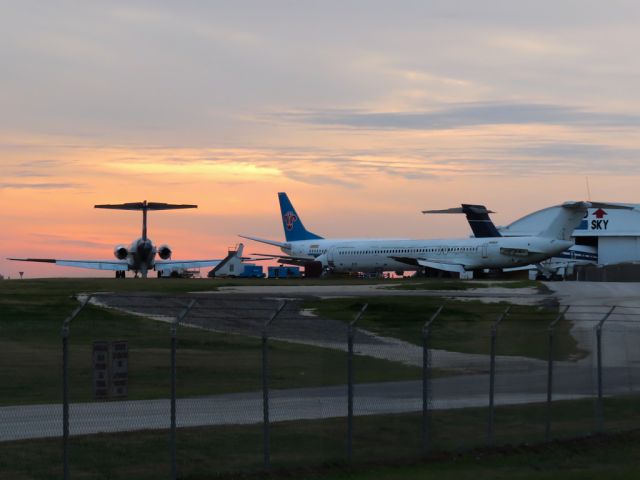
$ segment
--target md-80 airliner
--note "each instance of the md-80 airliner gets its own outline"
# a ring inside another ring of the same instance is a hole
[[[580,223],[588,208],[602,206],[606,208],[632,208],[599,203],[583,202],[565,202],[557,215],[537,236],[446,239],[394,239],[384,238],[362,239],[326,239],[307,230],[286,194],[278,193],[286,241],[282,242],[244,235],[239,236],[255,241],[279,247],[286,255],[261,254],[266,257],[275,258],[281,263],[301,265],[313,272],[350,272],[413,271],[425,268],[461,273],[477,270],[510,268],[534,264],[559,254],[574,245],[570,235]]]
[[[538,278],[554,279],[561,278],[570,273],[577,265],[596,264],[598,260],[597,248],[589,245],[580,245],[576,244],[558,255],[547,259],[538,264],[519,267],[512,267],[504,271],[527,270],[538,270]],[[452,208],[441,210],[426,210],[421,213],[428,214],[457,214],[462,213],[466,216],[468,223],[476,238],[489,238],[502,237],[503,233],[494,224],[489,216],[492,212],[483,205],[462,204],[460,208]]]
[[[146,201],[133,203],[95,205],[95,208],[136,211],[142,211],[142,233],[141,237],[133,241],[128,248],[123,245],[117,245],[114,249],[114,255],[117,260],[72,260],[33,258],[10,258],[8,260],[51,263],[58,265],[90,269],[115,271],[115,278],[125,278],[125,271],[134,271],[136,278],[139,274],[145,279],[150,270],[162,271],[180,269],[197,268],[217,265],[222,259],[190,260],[170,260],[173,252],[167,244],[156,247],[147,235],[147,212],[149,211],[197,208],[197,205],[159,203]],[[156,261],[156,254],[161,259]]]

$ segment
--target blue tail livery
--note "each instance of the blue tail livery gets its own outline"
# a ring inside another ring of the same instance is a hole
[[[478,205],[462,204],[462,210],[465,215],[470,226],[476,238],[499,237],[503,236],[499,232],[490,218],[488,213],[494,213],[486,209],[485,205]]]
[[[280,192],[278,195],[280,206],[285,237],[287,242],[294,241],[320,239],[324,238],[306,230],[300,218],[288,197],[286,193]]]
[[[461,204],[461,208],[452,208],[444,210],[431,210],[421,212],[423,213],[464,213],[471,228],[476,238],[487,238],[500,237],[502,236],[493,223],[489,216],[489,213],[494,213],[483,205]]]

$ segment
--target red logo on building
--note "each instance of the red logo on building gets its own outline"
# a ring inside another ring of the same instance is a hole
[[[298,219],[296,215],[293,212],[289,211],[283,217],[287,230],[291,230],[293,229],[293,225]]]
[[[605,215],[608,215],[606,211],[605,212],[602,208],[598,208],[593,214],[597,219],[603,219]]]

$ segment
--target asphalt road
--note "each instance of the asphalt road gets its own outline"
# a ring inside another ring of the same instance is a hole
[[[232,294],[198,295],[190,296],[119,295],[105,294],[98,295],[91,301],[95,304],[166,322],[171,321],[194,296],[198,299],[198,303],[181,325],[216,332],[229,333],[259,338],[266,322],[280,303],[281,298],[236,292]],[[269,338],[345,351],[347,347],[347,323],[305,314],[300,311],[300,297],[291,297],[286,308],[269,327]],[[356,329],[355,353],[414,366],[422,366],[422,347],[394,338],[378,336],[364,329]],[[465,371],[487,371],[489,363],[488,355],[464,353],[433,349],[432,354],[432,367]],[[498,355],[498,361],[516,371],[543,367],[545,362],[525,357]],[[363,285],[351,291],[359,291],[371,286]],[[256,287],[270,289],[275,287]],[[289,287],[281,287],[288,291]],[[338,287],[330,286],[334,290]]]
[[[169,428],[170,403],[168,399],[80,403],[70,405],[70,433],[74,435],[161,429]],[[262,391],[203,397],[177,399],[177,427],[256,424],[262,422]],[[345,385],[336,386],[272,391],[270,396],[271,420],[275,422],[343,417],[347,415],[347,390]],[[356,384],[354,412],[356,416],[419,412],[422,407],[422,383],[417,381]],[[62,406],[58,404],[0,407],[0,441],[54,437],[62,436]],[[437,410],[488,406],[489,375],[461,375],[452,377],[433,379],[430,383],[430,408]],[[495,402],[496,406],[545,402],[547,382],[546,371],[540,369],[520,374],[507,373],[498,368],[496,379],[496,391]],[[593,368],[576,366],[558,367],[555,372],[554,400],[589,398],[595,396],[596,386]],[[640,390],[640,369],[605,369],[605,395],[637,394]]]

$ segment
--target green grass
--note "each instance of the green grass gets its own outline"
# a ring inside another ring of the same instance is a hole
[[[493,478],[531,478],[534,474],[544,472],[550,479],[555,474],[571,472],[575,475],[595,470],[606,478],[618,474],[620,479],[640,466],[640,430],[618,437],[601,437],[576,443],[555,443],[543,447],[545,405],[528,405],[496,408],[495,449],[485,449],[486,409],[475,408],[432,412],[432,452],[425,458],[421,453],[420,414],[411,414],[356,417],[354,421],[353,468],[346,467],[346,418],[278,423],[271,427],[271,461],[275,472],[271,478],[311,478],[324,479],[361,478],[416,478],[429,475],[445,478]],[[94,479],[144,479],[166,478],[169,470],[169,448],[167,430],[71,437],[71,472],[73,478]],[[260,425],[179,429],[177,437],[179,479],[241,478],[257,476],[262,467],[262,430]],[[14,479],[29,478],[46,480],[60,477],[61,447],[59,438],[0,443],[0,477]],[[554,402],[552,432],[555,438],[573,438],[590,434],[593,430],[593,402],[589,400]],[[612,432],[640,428],[640,412],[637,398],[609,398],[605,410],[605,426]],[[511,447],[524,444],[539,446],[533,447]]]
[[[441,304],[445,306],[441,314],[431,326],[431,348],[461,352],[488,354],[490,350],[490,333],[492,324],[506,308],[507,304],[487,304],[477,301],[459,301],[434,297],[413,297],[372,297],[307,300],[303,307],[313,310],[322,317],[348,322],[352,320],[363,304],[368,303],[368,309],[359,322],[358,326],[382,335],[398,338],[417,345],[422,345],[422,328]],[[558,312],[557,306],[513,306],[509,316],[501,324],[498,331],[498,353],[502,355],[515,355],[541,359],[547,359],[547,328]],[[576,342],[570,334],[571,322],[563,321],[558,324],[555,331],[555,358],[563,360],[581,358],[585,353],[578,348]]]
[[[181,293],[207,281],[159,281],[73,280],[18,281],[0,282],[0,405],[35,403],[57,403],[61,402],[62,356],[60,328],[63,320],[79,303],[71,296],[78,291],[107,291],[122,287],[126,291],[136,291],[132,285],[151,292]],[[88,306],[72,323],[69,343],[71,394],[72,402],[92,400],[91,345],[96,340],[128,340],[130,350],[129,399],[167,398],[169,394],[169,363],[170,329],[168,324],[93,306]],[[261,387],[261,348],[259,339],[181,327],[178,334],[178,395],[193,396],[256,390]],[[272,341],[270,359],[272,369],[270,379],[272,388],[302,387],[341,384],[346,382],[346,354],[339,351],[284,342]],[[367,357],[358,358],[359,377],[361,381],[404,380],[420,378],[419,368]]]

